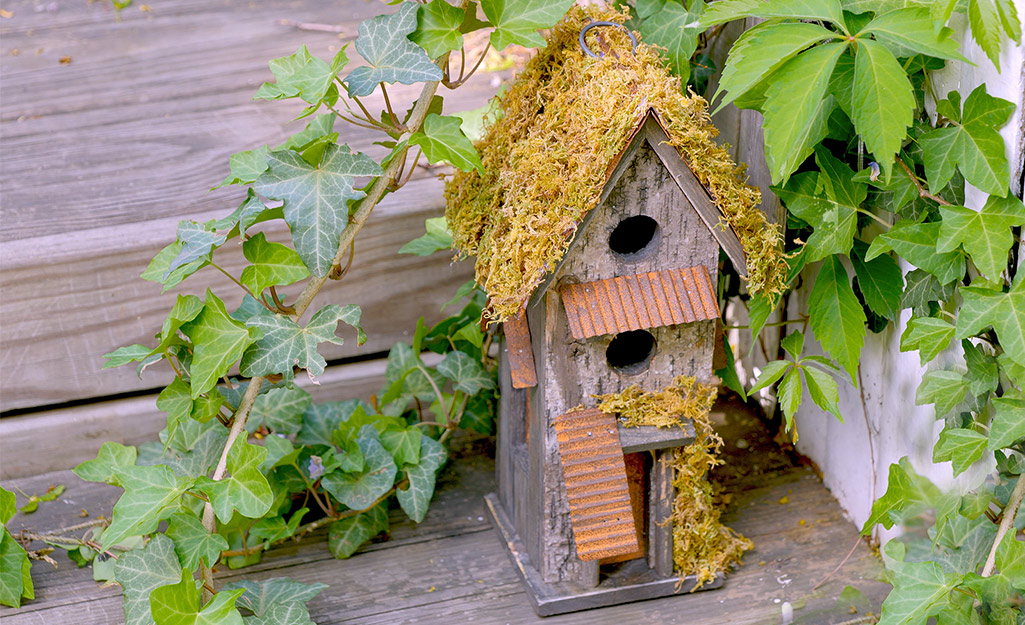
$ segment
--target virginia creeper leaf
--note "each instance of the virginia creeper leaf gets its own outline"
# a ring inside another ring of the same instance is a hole
[[[809,298],[810,325],[818,341],[830,356],[848,372],[852,379],[856,379],[856,373],[866,330],[865,325],[866,318],[861,306],[851,288],[847,272],[838,258],[834,256],[825,260],[817,276]]]
[[[968,17],[973,38],[986,54],[998,71],[1000,70],[999,57],[1001,42],[1003,38],[1002,31],[1006,32],[1016,43],[1020,43],[1021,37],[1021,28],[1013,0],[968,0]]]
[[[340,233],[348,223],[348,201],[362,198],[366,194],[353,188],[355,176],[376,176],[382,173],[380,166],[364,154],[350,152],[348,147],[334,144],[327,147],[319,165],[313,166],[292,150],[273,151],[268,157],[269,168],[254,184],[256,191],[267,197],[284,201],[284,217],[291,229],[294,246],[300,257],[315,276],[325,276],[330,270],[333,259],[338,250]]]
[[[832,375],[814,367],[807,366],[803,368],[805,382],[810,396],[814,403],[823,410],[834,415],[842,422],[844,422],[838,406],[839,397],[838,392],[838,384]]]
[[[910,7],[886,12],[879,15],[859,32],[859,36],[874,35],[876,40],[888,47],[895,56],[902,57],[914,56],[908,52],[919,53],[934,57],[970,63],[967,59],[958,52],[958,41],[952,38],[953,30],[944,27],[936,30],[929,8],[919,7]]]
[[[783,378],[778,389],[778,398],[785,417],[787,431],[791,431],[793,427],[793,420],[800,405],[802,400],[802,394],[801,377],[798,368],[791,368]]]
[[[774,383],[782,377],[793,363],[783,360],[778,360],[767,363],[758,376],[753,386],[748,390],[748,394],[751,395],[764,388]]]
[[[452,249],[453,242],[452,234],[448,227],[445,217],[427,218],[425,223],[426,229],[426,234],[414,239],[399,249],[399,254],[412,254],[420,256],[427,256],[437,251]]]
[[[830,21],[838,25],[844,24],[841,6],[836,0],[722,0],[711,3],[702,20],[701,27],[705,28],[745,17],[780,18],[787,18]]]
[[[425,50],[406,38],[417,28],[417,5],[404,3],[394,14],[377,16],[361,22],[355,43],[357,51],[367,64],[352,71],[345,80],[351,95],[360,97],[370,95],[379,83],[391,83],[412,84],[425,81],[438,81],[442,79],[442,70],[433,63]]]
[[[872,311],[878,315],[893,320],[901,309],[901,304],[904,287],[903,275],[899,266],[893,258],[885,254],[880,255],[870,261],[863,260],[865,247],[862,243],[850,257],[865,302]]]
[[[891,52],[881,44],[870,40],[859,39],[855,60],[852,107],[852,121],[858,133],[864,138],[866,148],[876,157],[888,180],[895,155],[901,144],[911,123],[916,101],[912,87],[903,68]]]
[[[698,44],[698,38],[705,28],[700,25],[699,20],[705,8],[705,2],[701,0],[692,0],[687,7],[683,3],[673,0],[637,0],[637,12],[645,17],[640,20],[638,29],[644,42],[665,49],[658,51],[668,59],[669,69],[680,78],[685,83],[690,75],[690,63]]]

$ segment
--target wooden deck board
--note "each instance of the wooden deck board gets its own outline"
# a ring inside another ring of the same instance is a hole
[[[271,0],[161,0],[142,12],[135,3],[116,20],[108,2],[65,2],[42,5],[30,0],[13,0],[3,5],[14,16],[0,21],[0,92],[0,174],[3,196],[0,236],[0,319],[0,369],[0,412],[157,388],[169,382],[169,373],[156,367],[140,381],[129,367],[101,372],[102,354],[130,343],[150,343],[175,295],[137,278],[157,251],[174,239],[177,222],[184,217],[203,220],[227,215],[245,196],[238,187],[208,191],[228,173],[228,156],[236,151],[280,143],[305,123],[290,121],[300,111],[294,102],[253,102],[252,96],[263,81],[272,79],[267,62],[307,44],[312,52],[327,58],[355,35],[359,21],[381,10],[381,5],[357,1]],[[419,315],[435,321],[438,309],[472,273],[469,263],[454,267],[444,253],[426,259],[396,255],[400,246],[423,233],[423,220],[441,214],[441,182],[425,171],[416,174],[409,188],[385,199],[357,240],[356,266],[342,283],[332,283],[323,297],[324,302],[361,304],[371,341],[359,348],[354,341],[324,350],[329,359],[383,352],[413,328]],[[442,90],[449,112],[479,108],[495,92],[494,75],[479,74],[457,91]],[[383,154],[378,134],[339,123],[340,141],[374,156]],[[221,294],[232,292],[227,279],[211,270],[183,284],[185,292],[202,292],[208,283]],[[283,19],[341,25],[341,34],[297,30],[278,22]],[[420,87],[397,85],[390,89],[395,106],[406,108]],[[231,246],[221,257],[232,271],[240,267],[241,255]],[[271,226],[267,237],[284,236],[283,228]]]
[[[856,617],[835,601],[847,583],[866,593],[877,607],[888,586],[875,580],[880,570],[879,562],[863,542],[838,574],[816,591],[812,591],[856,542],[858,534],[810,468],[798,465],[776,448],[761,424],[733,406],[722,425],[728,463],[720,476],[730,503],[724,520],[756,542],[755,550],[745,555],[743,566],[729,575],[722,589],[540,619],[532,612],[514,569],[496,535],[485,520],[482,495],[494,489],[494,463],[478,444],[473,453],[458,452],[439,480],[439,489],[425,522],[415,525],[394,509],[389,539],[364,546],[356,556],[344,562],[330,558],[322,531],[297,544],[289,543],[269,552],[260,564],[238,571],[219,571],[221,582],[246,577],[261,579],[285,575],[304,582],[320,581],[332,586],[310,603],[312,618],[319,624],[474,623],[484,625],[539,623],[558,625],[588,625],[640,622],[697,625],[728,623],[758,625],[779,622],[781,601],[795,605],[795,623],[823,625],[845,622]],[[34,567],[38,598],[19,610],[0,609],[0,619],[12,625],[72,622],[83,625],[122,623],[118,590],[93,583],[89,569],[78,569],[62,556],[57,571],[37,562]],[[8,482],[28,492],[42,492],[52,483],[66,483],[69,489],[58,501],[42,505],[36,514],[12,520],[13,531],[26,525],[38,530],[52,530],[79,520],[72,514],[84,506],[94,515],[109,509],[120,490],[103,485],[85,484],[66,471]],[[745,449],[735,447],[740,436],[749,443]]]

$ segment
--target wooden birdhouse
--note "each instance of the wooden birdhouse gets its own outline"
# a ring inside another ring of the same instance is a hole
[[[487,497],[487,505],[521,574],[539,615],[547,615],[684,592],[694,587],[673,574],[672,527],[666,523],[673,504],[672,473],[658,460],[663,451],[693,442],[694,429],[685,422],[680,428],[625,427],[593,406],[595,395],[619,392],[632,385],[653,391],[667,387],[681,374],[712,384],[719,314],[716,290],[720,248],[737,266],[744,267],[743,249],[733,231],[720,226],[719,210],[666,135],[653,109],[641,118],[607,179],[598,205],[585,216],[563,260],[533,294],[522,313],[504,322],[505,341],[500,356],[501,401],[498,422],[498,492]]]
[[[479,172],[458,172],[446,188],[448,220],[456,249],[476,257],[476,281],[489,293],[488,320],[504,327],[499,369],[501,395],[498,419],[497,491],[485,500],[538,614],[547,615],[662,596],[722,584],[714,569],[701,568],[700,578],[684,577],[673,567],[690,552],[674,554],[671,515],[679,514],[671,461],[680,447],[705,448],[710,427],[704,419],[696,435],[692,421],[670,413],[667,427],[628,427],[595,396],[642,392],[665,398],[683,376],[705,384],[701,416],[705,418],[714,398],[716,349],[722,346],[717,291],[720,258],[727,258],[751,286],[774,283],[785,264],[777,252],[780,235],[758,210],[759,192],[746,184],[725,149],[716,143],[704,100],[686,95],[678,80],[669,75],[655,49],[647,47],[621,26],[624,14],[575,9],[552,32],[549,46],[535,57],[499,101],[502,116],[492,122],[478,147],[484,168]],[[748,542],[720,526],[717,514],[706,525],[717,529],[694,540],[730,535],[731,556],[718,562],[736,562]],[[593,44],[604,46],[605,58],[595,58],[585,43],[586,32],[596,26],[612,26]]]

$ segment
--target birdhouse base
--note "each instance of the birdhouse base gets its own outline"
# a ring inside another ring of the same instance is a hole
[[[695,576],[687,576],[681,584],[679,577],[661,577],[642,559],[625,562],[608,575],[603,575],[597,587],[589,588],[566,582],[546,583],[530,560],[525,547],[503,507],[496,492],[485,496],[485,503],[491,522],[498,532],[525,588],[527,596],[539,616],[548,616],[692,592],[696,585]],[[702,586],[700,590],[709,590],[722,587],[723,577],[721,573],[715,580]]]

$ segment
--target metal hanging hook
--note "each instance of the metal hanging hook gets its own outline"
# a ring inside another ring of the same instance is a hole
[[[586,55],[595,58],[603,58],[605,54],[599,54],[592,51],[587,45],[585,40],[585,36],[588,31],[594,27],[603,26],[619,28],[625,31],[631,42],[632,46],[632,52],[636,52],[637,40],[632,31],[624,25],[616,22],[606,21],[593,21],[582,28],[579,35],[579,44]]]

